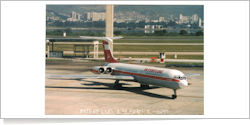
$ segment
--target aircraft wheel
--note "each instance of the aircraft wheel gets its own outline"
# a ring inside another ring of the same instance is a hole
[[[121,89],[122,87],[122,85],[121,84],[118,84],[114,85],[114,88],[117,89]]]
[[[140,87],[144,89],[149,89],[149,85],[140,84]]]
[[[114,86],[115,89],[121,89],[122,88],[122,84],[119,83],[119,80],[116,80]]]
[[[175,90],[174,88],[174,94],[172,95],[172,99],[173,99],[177,98],[176,88]]]
[[[172,95],[172,99],[176,99],[177,97],[177,95]]]

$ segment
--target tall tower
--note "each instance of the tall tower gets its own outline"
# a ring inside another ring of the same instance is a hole
[[[106,37],[113,37],[113,21],[114,9],[114,5],[106,5],[106,14],[105,15],[106,19],[105,23],[106,21]],[[113,53],[113,39],[112,42],[110,44],[110,48],[112,51]]]

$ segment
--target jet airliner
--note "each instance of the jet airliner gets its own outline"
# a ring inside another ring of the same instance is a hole
[[[104,53],[105,63],[103,66],[96,66],[91,69],[92,72],[99,75],[91,75],[87,76],[79,75],[51,75],[50,78],[78,78],[82,79],[86,78],[105,79],[111,79],[115,80],[114,84],[114,88],[118,89],[122,88],[122,84],[119,83],[119,81],[132,81],[140,83],[140,87],[143,88],[149,88],[149,85],[154,85],[156,86],[169,88],[173,90],[174,94],[172,95],[172,99],[178,98],[177,97],[176,90],[183,88],[188,86],[189,84],[187,80],[187,76],[185,74],[178,70],[165,68],[161,68],[149,66],[145,66],[132,64],[119,63],[114,57],[112,52],[110,49],[110,44],[112,41],[112,39],[119,39],[123,37],[95,37],[81,36],[82,39],[87,39],[102,40]],[[107,75],[102,75],[102,74],[106,74]]]

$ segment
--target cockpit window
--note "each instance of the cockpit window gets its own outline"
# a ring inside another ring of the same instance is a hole
[[[185,76],[175,76],[174,78],[181,80],[186,80],[188,78]]]

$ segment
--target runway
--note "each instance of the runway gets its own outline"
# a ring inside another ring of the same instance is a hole
[[[45,88],[46,92],[45,99],[45,109],[46,115],[114,115],[118,114],[127,115],[202,115],[204,111],[204,102],[203,94],[204,90],[203,75],[203,68],[177,68],[185,73],[198,73],[202,75],[188,80],[192,85],[186,88],[177,91],[178,98],[174,100],[170,98],[173,93],[172,89],[161,88],[154,86],[150,86],[150,89],[141,89],[138,83],[133,82],[121,81],[124,87],[120,90],[113,89],[114,80],[92,79],[50,79],[46,78]],[[46,64],[46,74],[53,74],[88,75],[92,74],[89,70],[92,66],[104,64],[101,62],[73,61],[71,62],[54,62]],[[157,64],[157,66],[162,67],[164,65]]]

